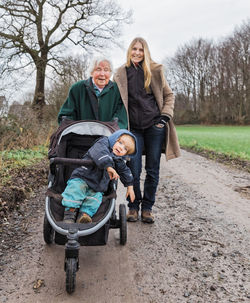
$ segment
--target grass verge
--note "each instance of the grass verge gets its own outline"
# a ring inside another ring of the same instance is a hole
[[[29,167],[38,162],[41,160],[45,159],[47,156],[48,151],[48,147],[44,145],[40,145],[35,147],[31,149],[20,149],[16,150],[4,151],[0,152],[0,171],[1,185],[4,185],[11,177],[11,171],[17,169],[19,169],[25,167]]]
[[[250,171],[250,126],[212,126],[190,125],[185,126],[177,126],[177,131],[180,144],[182,148],[221,162],[226,162],[244,168],[248,171]]]

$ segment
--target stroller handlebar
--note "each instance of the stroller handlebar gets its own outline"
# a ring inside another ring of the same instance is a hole
[[[85,165],[89,165],[93,164],[93,161],[91,160],[76,159],[72,158],[67,158],[55,157],[57,158],[52,158],[50,159],[50,163],[51,165],[54,164],[72,165],[78,165],[80,166]]]

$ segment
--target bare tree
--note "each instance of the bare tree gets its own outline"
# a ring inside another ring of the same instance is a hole
[[[64,56],[73,51],[73,47],[80,46],[86,51],[92,48],[108,47],[107,41],[115,41],[115,37],[120,34],[122,24],[130,21],[131,12],[125,12],[112,0],[5,0],[0,1],[0,56],[2,60],[5,58],[5,72],[21,69],[33,68],[36,73],[36,81],[33,105],[36,108],[41,109],[45,103],[45,99],[44,95],[46,70],[49,67],[57,71]]]
[[[190,118],[189,122],[198,121],[205,123],[246,124],[250,122],[250,19],[234,30],[234,33],[221,41],[217,44],[212,43],[203,39],[194,40],[179,47],[174,57],[165,60],[171,85],[175,89],[177,107],[179,112],[175,114],[179,123],[181,120],[186,122]]]
[[[65,101],[68,94],[69,89],[72,84],[78,81],[83,79],[87,79],[90,75],[86,73],[89,67],[89,59],[85,56],[80,57],[78,56],[74,57],[70,56],[63,61],[57,74],[55,74],[53,79],[50,85],[47,90],[46,95],[47,105],[46,118],[50,120],[56,120],[58,112],[59,112],[60,108]]]
[[[231,59],[234,77],[233,85],[234,101],[234,109],[233,116],[234,120],[238,123],[243,123],[249,113],[249,109],[250,97],[249,95],[250,91],[250,22],[244,22],[241,27],[236,28],[233,36],[230,40],[231,44]]]
[[[0,96],[0,118],[5,115],[7,114],[8,110],[8,103],[5,97],[6,96]]]
[[[185,102],[189,102],[195,115],[199,118],[201,110],[206,106],[205,101],[207,94],[207,87],[209,72],[211,65],[210,58],[212,47],[212,43],[203,39],[198,39],[185,44],[184,46],[178,48],[174,58],[165,62],[167,65],[172,77],[174,77],[177,87],[177,91],[180,97],[186,95]]]

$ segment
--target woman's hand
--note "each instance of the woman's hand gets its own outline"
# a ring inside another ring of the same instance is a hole
[[[163,128],[170,119],[168,116],[166,116],[162,115],[163,116],[160,116],[159,122],[156,124],[154,125],[159,128]]]
[[[154,125],[159,128],[163,128],[165,125],[166,124],[158,123]]]
[[[114,168],[110,167],[107,167],[107,171],[111,180],[114,179],[116,180],[119,179],[119,176]]]
[[[132,184],[131,186],[128,186],[127,189],[126,198],[129,197],[130,197],[130,202],[134,202],[135,198],[135,195]]]

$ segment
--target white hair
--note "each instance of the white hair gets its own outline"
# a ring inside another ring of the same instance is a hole
[[[94,59],[93,59],[91,64],[90,67],[90,76],[93,73],[97,65],[98,66],[101,62],[105,62],[104,61],[108,63],[110,68],[111,74],[113,73],[113,66],[112,62],[108,59],[104,57],[99,57]]]

